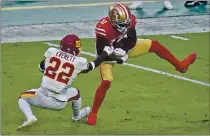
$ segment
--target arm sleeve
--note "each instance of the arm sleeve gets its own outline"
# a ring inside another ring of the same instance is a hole
[[[103,50],[105,46],[110,46],[108,40],[108,39],[103,36],[99,35],[96,35],[96,47],[97,53],[98,55],[102,54]]]
[[[87,73],[92,70],[98,67],[107,57],[107,54],[104,50],[94,61],[87,63],[86,69],[83,70],[79,73]]]
[[[137,39],[135,27],[131,27],[133,28],[128,29],[127,36],[127,38],[123,38],[123,39],[118,42],[120,43],[117,43],[117,46],[115,46],[121,48],[127,52],[135,46]]]
[[[88,63],[88,67],[87,67],[89,71],[94,69],[98,67],[107,57],[107,53],[104,51],[93,61]]]
[[[95,69],[97,67],[107,58],[108,54],[104,51],[93,61],[95,65]]]
[[[81,73],[87,73],[92,70],[99,66],[108,56],[108,54],[104,51],[103,51],[105,46],[109,46],[108,40],[103,36],[99,35],[96,35],[96,50],[98,55],[97,57],[94,61],[87,63],[87,68],[81,71]]]

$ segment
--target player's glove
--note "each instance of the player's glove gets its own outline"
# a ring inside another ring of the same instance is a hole
[[[116,64],[114,63],[121,64],[122,64],[126,62],[128,58],[128,55],[127,54],[122,57],[116,58],[114,58],[110,57],[106,59],[107,60],[103,62],[106,63],[110,63],[108,64],[113,63]]]
[[[112,46],[105,46],[103,50],[104,51],[106,52],[108,56],[112,54],[114,50],[114,47]]]
[[[45,60],[42,60],[38,66],[38,68],[43,74],[45,70]]]
[[[87,65],[87,67],[83,69],[80,73],[87,73],[95,68],[95,63],[93,62],[89,62]]]
[[[105,58],[113,53],[114,49],[114,47],[112,46],[105,46],[101,55],[98,56],[95,61],[91,62],[88,63],[86,68],[83,68],[85,69],[80,72],[81,73],[87,73],[92,70],[99,66],[104,60]]]
[[[126,55],[126,51],[122,50],[124,49],[119,48],[115,48],[114,51],[115,56],[122,57]]]
[[[122,64],[126,62],[128,58],[128,57],[127,53],[126,55],[120,58],[116,59],[116,60],[118,64]]]

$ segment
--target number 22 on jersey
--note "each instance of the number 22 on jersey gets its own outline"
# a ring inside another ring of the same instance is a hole
[[[66,84],[68,83],[69,79],[72,75],[74,71],[74,69],[75,69],[73,64],[66,62],[62,64],[60,59],[55,57],[51,57],[49,62],[51,65],[46,68],[44,75],[59,82]]]

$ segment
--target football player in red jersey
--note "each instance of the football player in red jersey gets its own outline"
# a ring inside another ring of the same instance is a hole
[[[114,53],[120,56],[128,56],[128,58],[137,57],[149,53],[154,53],[161,58],[164,59],[173,65],[176,69],[178,71],[182,73],[186,72],[190,64],[194,62],[196,58],[196,54],[194,53],[189,55],[185,60],[179,61],[169,50],[156,40],[144,39],[137,39],[135,27],[136,25],[136,16],[132,15],[128,7],[120,3],[115,3],[109,8],[109,12],[108,16],[101,19],[96,26],[95,30],[96,36],[96,45],[97,55],[100,56],[106,46],[114,47]],[[87,124],[92,125],[96,125],[97,115],[98,111],[105,96],[108,89],[110,88],[111,82],[113,80],[112,69],[114,65],[113,63],[109,63],[108,61],[110,57],[103,57],[104,61],[100,65],[100,72],[102,80],[100,85],[96,91],[91,113],[90,114],[87,121]],[[126,61],[126,57],[123,58],[122,61]],[[123,62],[118,62],[121,63]]]

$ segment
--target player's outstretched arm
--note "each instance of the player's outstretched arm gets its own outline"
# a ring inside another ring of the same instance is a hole
[[[117,58],[112,58],[108,57],[106,58],[106,62],[113,63],[122,64],[126,62],[128,58],[128,54],[125,54],[124,56]]]
[[[114,50],[114,47],[110,45],[107,38],[101,35],[98,35],[97,33],[96,38],[96,50],[98,55],[96,59],[93,61],[88,63],[87,68],[87,69],[81,71],[81,73],[87,73],[92,70],[98,67],[102,62],[108,58],[108,56],[112,54]]]
[[[105,46],[102,53],[93,61],[88,63],[87,65],[87,69],[82,70],[80,73],[87,73],[92,70],[98,67],[110,54],[112,54],[114,49],[113,46]]]

